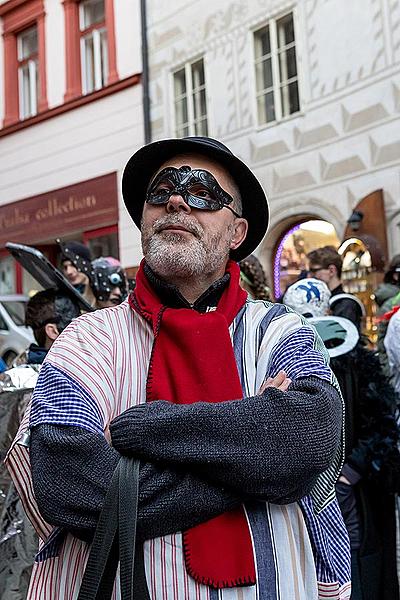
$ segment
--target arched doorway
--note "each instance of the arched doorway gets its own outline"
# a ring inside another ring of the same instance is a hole
[[[273,290],[276,299],[280,298],[284,293],[288,286],[301,277],[307,268],[307,262],[306,255],[312,250],[319,247],[331,245],[338,249],[340,244],[340,240],[333,225],[325,220],[309,218],[299,223],[294,224],[285,231],[278,241],[273,257]]]
[[[377,332],[377,326],[375,322],[376,308],[374,292],[381,278],[375,268],[374,253],[372,245],[368,246],[366,241],[354,236],[346,239],[342,242],[338,249],[343,258],[343,266],[342,275],[343,287],[346,292],[356,295],[363,303],[366,311],[366,317],[364,325],[364,332],[372,342],[376,342]]]

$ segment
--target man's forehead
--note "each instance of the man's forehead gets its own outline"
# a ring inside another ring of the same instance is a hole
[[[219,184],[231,194],[235,193],[236,187],[233,179],[228,171],[216,161],[200,154],[186,154],[182,155],[177,155],[165,161],[153,175],[152,179],[154,179],[157,174],[167,167],[173,167],[178,168],[182,166],[189,166],[193,169],[203,169],[209,171],[215,178]]]
[[[164,162],[158,170],[159,171],[167,167],[173,166],[178,168],[184,165],[192,166],[190,167],[194,168],[202,168],[206,169],[209,167],[221,168],[219,164],[215,161],[204,156],[200,154],[183,154],[172,157]]]

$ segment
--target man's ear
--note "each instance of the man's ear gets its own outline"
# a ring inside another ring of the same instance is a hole
[[[45,331],[47,338],[53,341],[59,336],[59,332],[57,327],[56,324],[52,323],[47,323],[45,326]]]
[[[234,227],[233,234],[230,245],[230,249],[233,250],[237,249],[239,247],[246,237],[248,229],[248,223],[246,219],[242,218],[236,218],[234,223]]]

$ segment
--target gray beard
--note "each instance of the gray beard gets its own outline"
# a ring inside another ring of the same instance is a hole
[[[142,247],[145,260],[152,270],[163,279],[189,279],[195,277],[203,277],[218,271],[225,263],[229,254],[231,238],[231,228],[227,233],[226,239],[220,234],[207,237],[200,225],[179,215],[170,215],[157,220],[151,228],[142,229]],[[177,224],[180,223],[194,233],[190,240],[178,234],[165,232],[161,233],[157,232],[159,227],[168,224]]]

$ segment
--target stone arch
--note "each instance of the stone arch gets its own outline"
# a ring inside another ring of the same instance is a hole
[[[268,281],[272,281],[273,277],[273,260],[276,249],[283,235],[294,226],[303,222],[316,219],[325,221],[332,224],[336,231],[339,238],[341,238],[344,232],[346,224],[346,219],[336,206],[323,204],[322,200],[318,198],[310,198],[305,202],[300,198],[297,206],[293,206],[293,202],[279,204],[274,211],[273,202],[271,211],[272,215],[268,230],[256,253],[262,263],[267,275]]]

